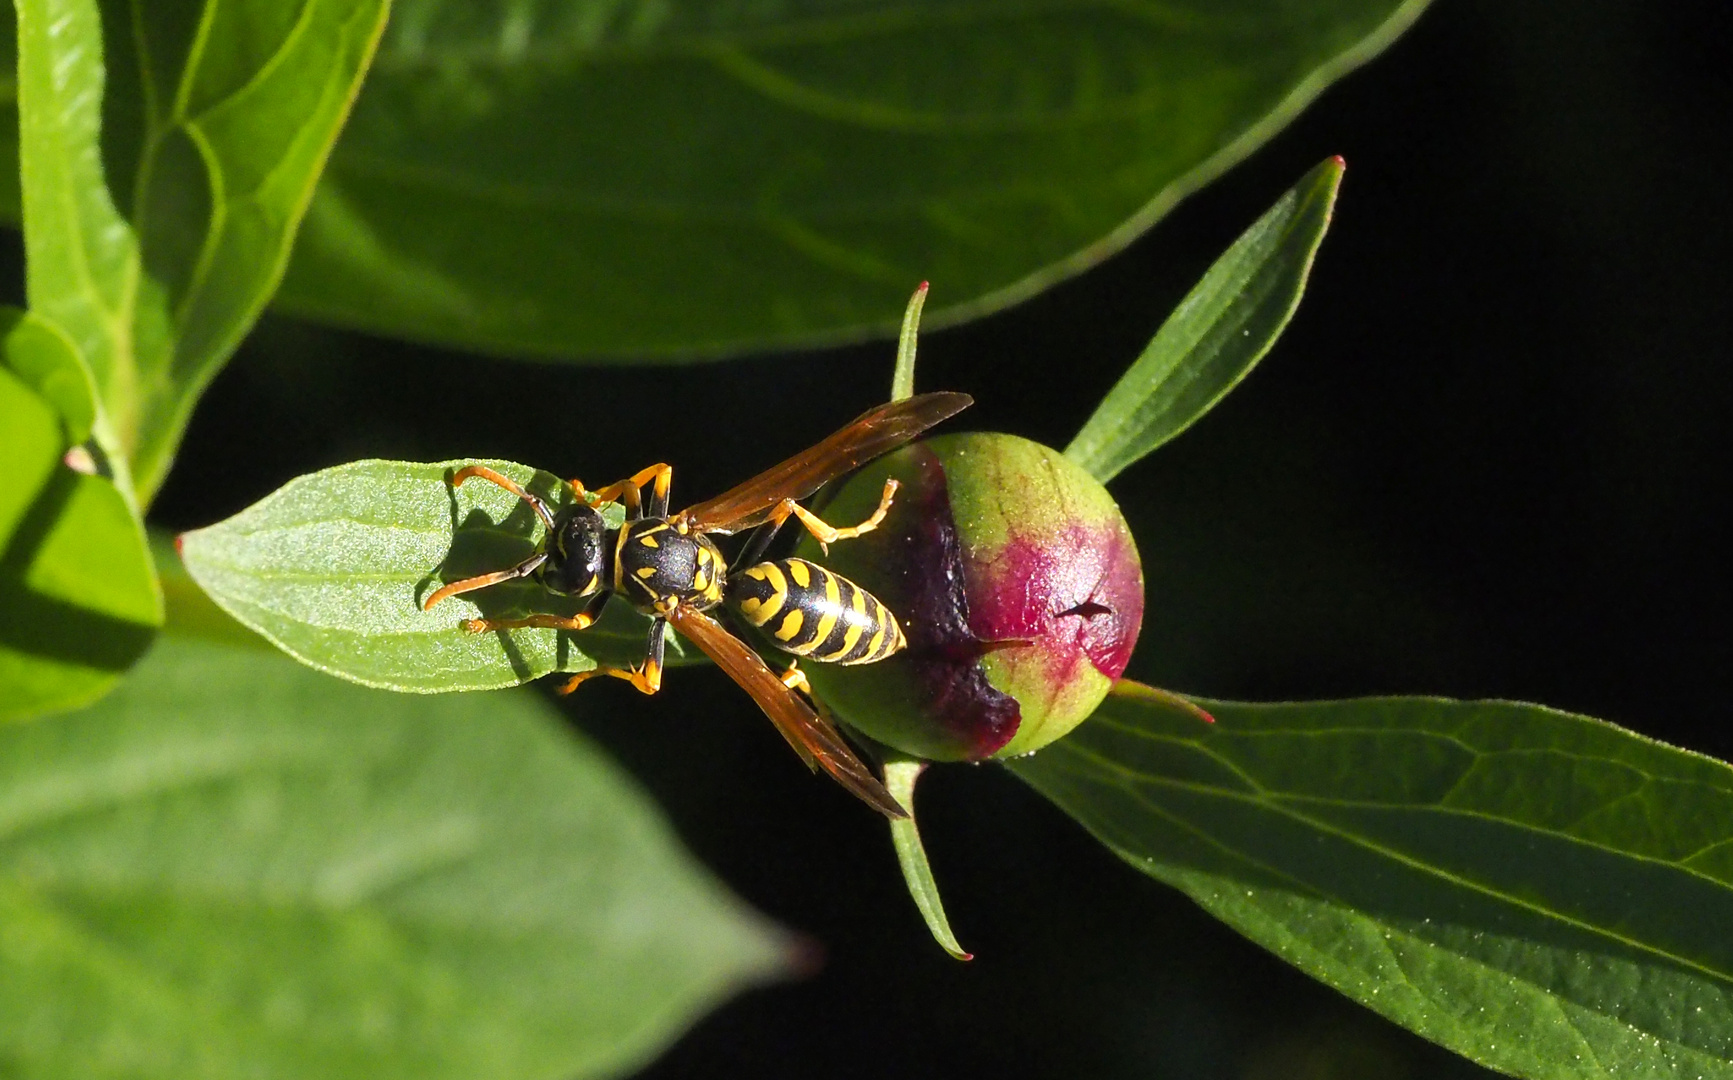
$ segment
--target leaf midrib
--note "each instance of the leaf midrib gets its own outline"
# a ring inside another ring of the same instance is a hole
[[[1698,846],[1688,854],[1671,858],[1613,847],[1554,828],[1458,806],[1446,806],[1440,801],[1426,804],[1351,800],[1273,790],[1231,760],[1201,743],[1174,736],[1130,728],[1101,716],[1098,722],[1126,735],[1199,751],[1240,779],[1260,797],[1352,809],[1439,812],[1521,829],[1540,835],[1577,843],[1602,853],[1679,871],[1719,888],[1733,890],[1733,882],[1709,876],[1686,864],[1717,848],[1733,842],[1733,836]],[[1549,754],[1570,760],[1615,765],[1642,778],[1643,787],[1596,805],[1584,815],[1595,814],[1637,796],[1642,789],[1662,783],[1702,789],[1725,796],[1733,795],[1728,789],[1695,780],[1662,776],[1626,762],[1573,753],[1555,748],[1517,747],[1492,750],[1479,749],[1449,734],[1428,731],[1423,734],[1455,745],[1476,759],[1515,754]],[[1392,735],[1389,729],[1345,727],[1306,729],[1302,732],[1235,732],[1228,738],[1255,737],[1272,734],[1351,734]],[[1159,777],[1092,755],[1118,772],[1159,782],[1171,779]],[[1468,773],[1458,776],[1441,799],[1458,789]],[[1194,791],[1229,790],[1193,783]],[[1078,746],[1073,747],[1078,753],[1089,753]],[[1171,780],[1176,786],[1187,782]]]
[[[1560,995],[1552,988],[1522,974],[1500,968],[1437,941],[1427,940],[1399,926],[1390,927],[1377,941],[1394,969],[1400,974],[1403,983],[1424,1001],[1440,1001],[1438,994],[1415,982],[1387,939],[1389,934],[1397,934],[1425,949],[1441,952],[1502,980],[1530,987],[1552,1005],[1578,1041],[1587,1048],[1588,1037],[1564,1012]],[[1352,916],[1360,911],[1333,893],[1232,848],[1186,820],[1141,797],[1134,789],[1123,789],[1141,806],[1232,859],[1256,867],[1274,878],[1291,882],[1296,893],[1311,896]],[[1306,938],[1282,927],[1289,948],[1299,947],[1325,959],[1318,967],[1345,967],[1363,981],[1368,974],[1311,944]],[[1104,835],[1102,841],[1133,865],[1153,865],[1159,860]],[[1614,1024],[1630,1026],[1628,1021],[1574,1000],[1574,1006]],[[1666,1044],[1696,1056],[1720,1061],[1709,1052],[1669,1037]],[[1181,874],[1218,877],[1207,870],[1180,871]],[[1590,1048],[1588,1053],[1604,1076],[1613,1076],[1602,1067]],[[1429,1025],[1403,1020],[1404,1024],[1420,1030]],[[1086,772],[1072,771],[1087,782],[1096,779]],[[1427,1032],[1429,1038],[1439,1039],[1438,1031]],[[1646,1032],[1658,1043],[1662,1036]],[[1367,1004],[1376,1006],[1376,1000],[1366,1000]]]
[[[1724,983],[1733,984],[1733,973],[1716,970],[1697,960],[1679,956],[1655,944],[1625,936],[1603,927],[1512,895],[1493,886],[1418,860],[1372,839],[1312,818],[1270,797],[1249,796],[1229,789],[1140,773],[1074,744],[1065,748],[1107,772],[1146,783],[1239,802],[1285,816],[1295,822],[1354,845],[1390,861],[1517,908],[1691,970]],[[1230,848],[1204,833],[1196,834],[1226,852],[1319,895],[1326,895],[1345,908],[1352,906],[1315,886]],[[1603,847],[1608,853],[1685,873],[1725,890],[1729,887],[1688,867]],[[1590,843],[1506,819],[1484,817],[1498,824],[1564,841],[1598,847]],[[1133,784],[1117,785],[1138,804],[1174,822],[1172,815],[1143,796]],[[1408,808],[1417,813],[1426,808]]]

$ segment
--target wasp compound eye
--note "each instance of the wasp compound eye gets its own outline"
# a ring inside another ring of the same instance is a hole
[[[814,689],[840,719],[882,743],[930,760],[968,760],[1029,753],[1061,737],[1090,715],[1126,667],[1140,628],[1144,602],[1141,566],[1132,536],[1116,504],[1096,480],[1054,450],[1003,433],[938,437],[882,459],[850,480],[824,510],[840,519],[870,507],[890,475],[902,484],[897,507],[878,530],[832,550],[827,565],[871,590],[898,615],[909,644],[902,653],[866,670],[809,669]]]

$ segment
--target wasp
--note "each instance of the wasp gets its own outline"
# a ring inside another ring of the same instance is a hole
[[[965,393],[930,393],[875,407],[807,450],[712,499],[669,514],[672,467],[657,463],[617,483],[590,492],[577,480],[569,481],[577,500],[557,512],[509,478],[483,466],[467,466],[452,474],[453,488],[474,477],[492,482],[528,503],[546,526],[537,551],[514,567],[449,583],[426,597],[424,610],[451,596],[531,575],[551,592],[590,600],[574,615],[537,614],[517,619],[466,619],[461,626],[471,633],[530,627],[580,631],[594,623],[610,595],[618,594],[651,619],[644,661],[630,668],[600,667],[573,675],[559,690],[565,694],[597,675],[622,678],[647,695],[660,690],[666,625],[686,637],[750,694],[809,767],[822,768],[845,788],[890,818],[906,817],[905,811],[835,730],[796,690],[808,689],[795,661],[782,677],[707,612],[720,606],[762,630],[771,646],[796,657],[838,664],[867,664],[889,657],[906,643],[893,614],[863,587],[800,558],[757,562],[784,523],[795,518],[822,545],[858,536],[878,526],[890,509],[897,483],[889,479],[875,513],[856,526],[835,528],[798,503],[823,485],[902,444],[973,403]],[[753,529],[733,571],[711,536],[724,536]],[[609,526],[598,508],[610,503],[623,505],[626,519],[617,529]]]

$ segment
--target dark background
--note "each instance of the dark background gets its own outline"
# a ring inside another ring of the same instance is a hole
[[[1733,157],[1733,13],[1724,4],[1438,2],[1401,42],[1333,89],[1282,135],[1108,263],[1008,313],[922,339],[920,386],[968,390],[979,400],[966,426],[1015,432],[1061,447],[1210,261],[1311,165],[1339,152],[1350,168],[1302,310],[1261,369],[1193,431],[1114,481],[1145,558],[1150,608],[1131,676],[1227,699],[1306,699],[1394,692],[1522,698],[1589,713],[1716,756],[1733,756],[1723,685],[1729,665],[1726,474],[1733,382],[1725,373],[1733,244],[1726,194]],[[915,1077],[1432,1078],[1480,1073],[1296,973],[1116,860],[1016,780],[992,766],[937,768],[922,787],[922,826],[959,936],[980,958],[959,965],[932,944],[902,886],[882,823],[834,786],[807,776],[743,695],[709,670],[679,673],[653,702],[618,684],[590,686],[564,708],[656,793],[691,847],[751,903],[823,947],[823,970],[807,981],[748,994],[710,1016],[649,1071],[650,1077]],[[229,516],[297,474],[358,457],[503,456],[598,482],[660,459],[676,464],[676,503],[710,494],[812,441],[885,394],[892,350],[888,343],[687,368],[612,370],[496,362],[267,318],[203,401],[152,521],[179,529]],[[662,401],[648,417],[633,411],[649,385]]]

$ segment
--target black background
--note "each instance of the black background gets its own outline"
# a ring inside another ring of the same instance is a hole
[[[1146,561],[1150,608],[1129,675],[1210,696],[1268,701],[1409,692],[1520,698],[1589,713],[1716,756],[1733,756],[1724,689],[1729,657],[1726,513],[1733,232],[1728,213],[1733,16],[1724,4],[1438,2],[1395,47],[1327,93],[1284,133],[1108,263],[1010,312],[922,338],[919,385],[974,393],[967,427],[1015,432],[1061,447],[1208,263],[1307,169],[1333,153],[1349,161],[1337,214],[1296,321],[1258,372],[1191,432],[1114,481]],[[647,1076],[1419,1078],[1480,1073],[1303,977],[1116,860],[1020,783],[995,767],[940,767],[922,785],[922,826],[959,936],[979,959],[960,965],[933,946],[902,887],[882,822],[831,784],[807,776],[743,695],[708,670],[677,673],[654,701],[609,681],[561,706],[655,792],[690,847],[756,908],[810,937],[824,964],[809,980],[749,993],[711,1015],[649,1070]],[[676,464],[676,503],[710,494],[817,438],[885,394],[892,350],[888,343],[677,369],[592,369],[488,360],[267,318],[202,402],[152,522],[175,529],[209,523],[243,508],[295,475],[355,458],[507,457],[598,482],[660,459]]]

